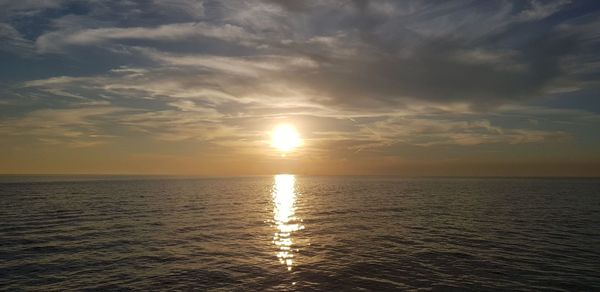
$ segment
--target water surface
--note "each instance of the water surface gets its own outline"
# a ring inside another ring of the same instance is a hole
[[[48,177],[3,177],[0,189],[0,289],[9,291],[28,290],[212,290],[376,290],[447,289],[476,290],[600,290],[600,179],[488,179],[365,177],[313,177],[282,175],[273,177],[222,178]]]

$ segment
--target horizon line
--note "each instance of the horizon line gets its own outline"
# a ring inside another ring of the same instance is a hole
[[[293,173],[281,172],[283,173],[263,174],[235,174],[231,175],[223,174],[138,174],[116,173],[0,173],[0,176],[9,177],[27,176],[34,177],[40,177],[44,176],[53,177],[74,177],[78,176],[85,177],[97,176],[118,177],[197,177],[199,178],[204,177],[208,178],[223,177],[256,177],[282,175],[309,176],[338,177],[394,177],[417,178],[600,178],[600,175],[579,175],[575,176],[565,175],[413,175],[391,174],[319,174]]]

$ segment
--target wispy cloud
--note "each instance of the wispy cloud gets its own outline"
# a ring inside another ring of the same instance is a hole
[[[120,108],[101,106],[94,107],[63,109],[49,109],[37,110],[29,113],[23,117],[6,120],[0,123],[0,133],[6,137],[11,136],[27,136],[34,137],[42,142],[52,144],[61,144],[73,147],[80,147],[93,146],[106,143],[111,136],[102,125],[110,120],[110,115],[125,110]]]
[[[155,27],[102,28],[73,30],[74,29],[66,29],[47,33],[37,38],[36,43],[37,48],[42,52],[55,52],[59,51],[66,46],[78,45],[82,46],[87,45],[95,45],[112,41],[125,40],[142,40],[175,41],[188,40],[191,38],[198,38],[202,37],[241,43],[248,43],[256,38],[250,34],[244,31],[241,27],[227,24],[222,26],[211,25],[206,23],[178,23],[176,24],[168,24]]]
[[[530,8],[519,13],[518,18],[522,20],[528,21],[539,20],[548,17],[557,12],[566,5],[572,2],[569,0],[543,1],[533,0],[529,0]]]
[[[19,55],[23,55],[27,56],[33,54],[34,48],[34,44],[30,41],[23,37],[22,34],[9,24],[4,23],[0,23],[0,52],[2,51],[14,53]]]

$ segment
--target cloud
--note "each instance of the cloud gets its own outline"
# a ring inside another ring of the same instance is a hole
[[[190,38],[196,38],[201,37],[218,39],[226,41],[244,43],[252,40],[253,36],[244,31],[243,28],[228,24],[220,26],[211,25],[206,23],[178,23],[174,24],[168,24],[155,27],[102,28],[91,29],[71,30],[68,29],[50,32],[40,36],[36,41],[36,45],[39,51],[44,52],[60,52],[65,46],[78,45],[95,45],[112,41],[125,40],[146,40],[169,41],[186,40]]]
[[[167,65],[183,67],[199,67],[225,73],[236,75],[245,75],[249,77],[263,77],[274,73],[287,72],[299,69],[313,69],[318,67],[318,63],[309,58],[301,56],[288,56],[266,55],[247,57],[228,57],[205,55],[184,55],[170,54],[147,50],[140,51],[153,59]]]
[[[292,11],[304,11],[308,9],[310,4],[308,3],[311,1],[304,1],[284,0],[267,0],[264,2],[271,3],[272,3],[280,6],[285,9]]]
[[[178,143],[190,142],[230,149],[259,149],[267,128],[287,118],[306,125],[307,153],[332,153],[326,149],[341,149],[355,153],[387,152],[404,145],[425,149],[448,146],[473,147],[504,144],[557,143],[573,135],[544,118],[551,116],[566,122],[577,120],[577,114],[588,117],[587,125],[595,123],[587,112],[557,114],[542,105],[528,105],[559,94],[570,94],[590,87],[598,70],[594,43],[598,40],[593,17],[572,19],[558,12],[571,8],[566,1],[537,2],[409,1],[242,1],[204,2],[179,0],[131,2],[91,1],[79,12],[62,5],[54,14],[32,14],[30,22],[10,17],[0,28],[0,36],[8,40],[9,48],[37,49],[40,70],[33,68],[14,87],[19,96],[31,99],[34,106],[18,108],[10,118],[2,120],[2,131],[12,137],[22,134],[36,137],[45,143],[69,143],[84,146],[112,141],[114,136],[142,135],[161,142]],[[31,24],[27,34],[23,24]]]
[[[524,21],[530,21],[543,19],[552,15],[559,11],[564,6],[572,2],[569,0],[547,1],[529,0],[530,8],[519,13],[518,18]]]
[[[475,108],[486,109],[513,102],[522,102],[541,97],[551,91],[556,80],[573,84],[564,78],[567,74],[563,67],[564,60],[575,55],[583,39],[557,29],[527,35],[516,40],[504,37],[511,31],[519,28],[523,17],[533,22],[563,8],[566,2],[560,1],[543,4],[533,1],[527,9],[519,11],[513,2],[492,3],[476,5],[461,2],[437,4],[418,2],[408,4],[389,1],[328,1],[299,4],[286,1],[268,1],[264,4],[250,5],[244,2],[234,1],[210,7],[222,15],[219,22],[204,21],[142,26],[87,28],[62,26],[37,38],[36,45],[41,52],[58,52],[73,46],[95,46],[102,44],[133,54],[139,52],[159,65],[173,68],[198,67],[192,74],[203,80],[220,80],[216,86],[231,91],[243,91],[258,95],[272,96],[272,92],[258,92],[268,86],[255,87],[258,80],[268,80],[272,87],[287,88],[313,102],[340,109],[352,107],[402,107],[409,103],[469,104]],[[165,52],[192,40],[201,48],[215,46],[220,49],[200,54]],[[130,44],[132,40],[157,42]],[[189,2],[176,2],[186,7]],[[249,88],[229,90],[245,86]]]
[[[413,118],[412,117],[406,118],[393,118],[376,122],[369,126],[368,131],[376,135],[379,139],[388,144],[402,143],[423,146],[446,145],[457,145],[468,146],[484,144],[517,144],[541,142],[547,140],[554,140],[568,138],[567,134],[561,131],[548,131],[528,129],[512,128],[504,128],[492,125],[489,120],[478,120],[466,121]]]
[[[95,106],[93,107],[62,109],[45,109],[33,111],[22,117],[14,118],[0,122],[0,133],[7,136],[27,136],[34,137],[39,141],[52,144],[61,144],[73,147],[79,147],[92,146],[107,143],[111,135],[108,134],[101,124],[110,122],[110,116],[125,109],[105,106]]]
[[[67,1],[61,0],[46,0],[42,1],[36,0],[6,0],[1,2],[0,3],[0,11],[4,11],[6,13],[16,13],[14,12],[31,14],[41,10],[51,8],[55,8],[59,7]]]
[[[223,138],[233,139],[237,136],[242,134],[236,130],[236,127],[228,126],[221,122],[219,118],[219,114],[211,110],[196,107],[191,112],[188,107],[182,111],[172,110],[167,110],[138,113],[120,117],[119,122],[124,125],[135,131],[146,133],[156,139],[170,141],[192,140],[203,141],[212,141],[216,139]]]
[[[10,25],[5,23],[0,23],[0,52],[4,51],[5,52],[14,53],[14,54],[27,56],[33,53],[34,46],[32,42],[24,38],[19,31],[18,31]]]

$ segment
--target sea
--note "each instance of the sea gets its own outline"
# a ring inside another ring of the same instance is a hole
[[[408,178],[389,176],[306,176],[283,174],[272,176],[236,177],[0,176],[0,291],[433,291],[600,291],[600,178]]]

